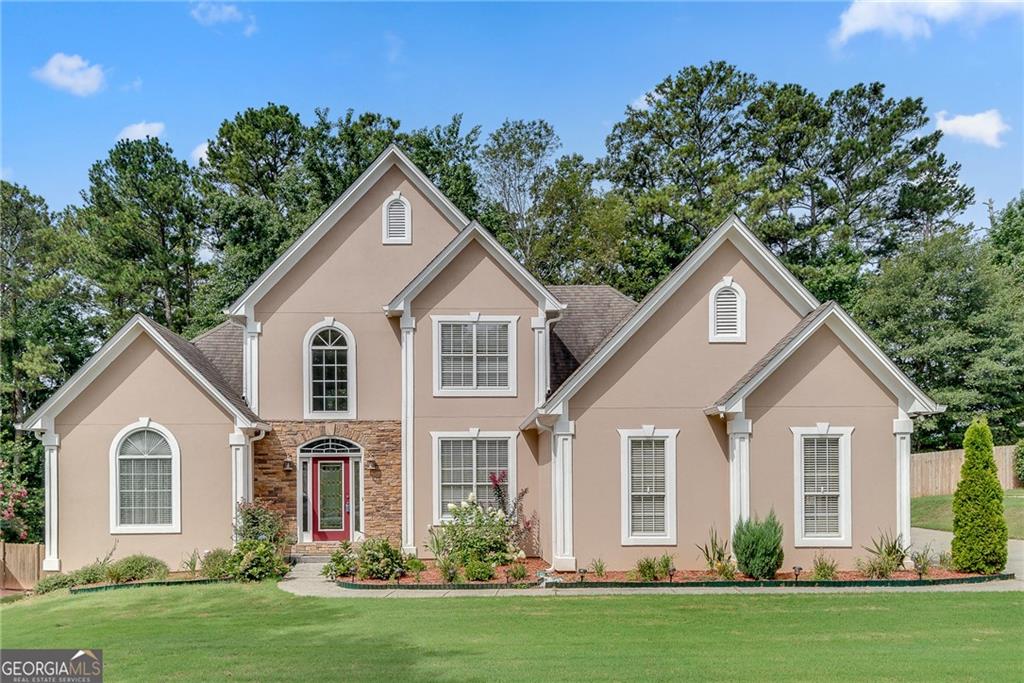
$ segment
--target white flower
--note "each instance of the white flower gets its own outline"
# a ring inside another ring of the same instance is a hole
[[[469,503],[475,503],[476,501],[476,497],[475,492],[471,492],[468,497],[468,499],[467,499]]]
[[[504,511],[499,508],[498,510],[497,508],[497,516],[501,519],[505,519],[506,515],[505,515]]]
[[[517,553],[516,557],[521,560],[526,558],[526,556],[525,552],[521,549]]]
[[[469,505],[468,501],[463,500],[461,504],[461,508],[466,509],[468,509]]]
[[[448,503],[447,508],[450,512],[451,512],[455,511],[457,506],[453,503]]]

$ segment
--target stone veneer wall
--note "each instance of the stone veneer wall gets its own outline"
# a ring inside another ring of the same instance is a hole
[[[350,440],[360,445],[364,451],[364,503],[365,533],[367,537],[386,536],[395,544],[401,544],[401,423],[397,420],[381,421],[269,421],[273,428],[265,437],[255,442],[253,450],[254,501],[264,502],[281,512],[287,521],[290,534],[296,535],[296,470],[286,471],[283,463],[287,458],[297,467],[297,451],[299,446],[320,436],[336,436]],[[378,469],[371,469],[366,465],[370,461],[375,461]]]

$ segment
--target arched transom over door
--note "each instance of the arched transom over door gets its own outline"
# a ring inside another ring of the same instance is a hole
[[[363,449],[358,443],[339,437],[322,437],[301,445],[298,450],[299,465],[297,474],[299,537],[300,542],[359,540],[363,539]]]

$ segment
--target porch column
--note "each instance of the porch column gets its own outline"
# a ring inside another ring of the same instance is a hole
[[[402,522],[401,531],[403,552],[413,554],[417,552],[414,531],[414,450],[413,446],[414,432],[414,334],[416,322],[414,317],[406,314],[401,317],[402,381],[401,454],[402,502]]]
[[[236,431],[229,435],[229,446],[231,453],[232,477],[232,507],[231,516],[233,528],[237,523],[237,511],[239,503],[249,501],[248,485],[249,477],[248,467],[249,463],[248,452],[248,438],[240,431]]]
[[[58,536],[59,527],[58,508],[58,471],[59,435],[51,431],[43,433],[41,438],[44,448],[45,529],[45,551],[43,565],[43,571],[60,571]]]
[[[573,507],[572,470],[574,431],[574,423],[563,418],[555,427],[552,434],[552,479],[553,501],[552,509],[553,517],[553,568],[559,571],[573,571],[577,568],[573,548]]]
[[[750,517],[749,462],[750,442],[752,431],[752,425],[750,420],[744,418],[741,414],[729,420],[727,427],[729,438],[730,486],[730,538],[735,525],[742,519],[746,519]]]
[[[245,326],[245,341],[243,358],[244,362],[243,375],[243,390],[244,396],[253,412],[258,414],[259,408],[259,340],[262,330],[262,322],[250,321]]]
[[[910,486],[911,466],[910,462],[911,454],[911,435],[913,431],[913,421],[901,411],[901,418],[893,420],[893,429],[895,440],[896,466],[896,525],[897,533],[902,535],[904,544],[909,544],[911,540],[911,523],[910,506],[911,496]]]

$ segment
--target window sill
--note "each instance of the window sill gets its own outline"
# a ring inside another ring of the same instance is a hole
[[[355,419],[355,411],[337,412],[308,412],[304,413],[304,420],[351,420]]]
[[[433,397],[517,397],[517,390],[514,388],[496,389],[450,389],[434,388]]]
[[[176,534],[181,533],[180,525],[121,525],[110,528],[111,535],[137,535],[160,534]]]
[[[627,537],[621,539],[621,546],[677,546],[676,538],[666,536],[660,537]]]
[[[852,548],[852,542],[848,539],[840,537],[805,537],[794,540],[794,547],[803,548],[827,547],[840,548]]]

